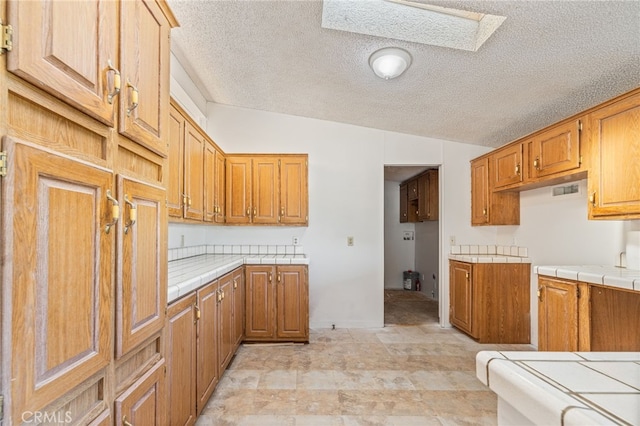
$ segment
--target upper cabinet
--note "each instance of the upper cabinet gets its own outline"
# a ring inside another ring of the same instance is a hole
[[[113,2],[107,1],[63,2],[61,1],[37,1],[15,2],[8,10],[8,19],[17,32],[16,42],[7,60],[8,70],[48,92],[72,106],[110,126],[115,126],[115,110],[118,116],[118,132],[159,155],[166,155],[166,145],[162,140],[167,124],[169,69],[170,28],[177,23],[166,5],[150,0]],[[70,25],[69,17],[82,16]]]
[[[640,156],[640,90],[636,90],[631,96],[624,97],[589,114],[588,121],[590,166],[588,184],[589,192],[589,219],[640,219],[640,164],[638,160]]]
[[[400,184],[400,223],[410,222],[437,221],[439,214],[439,192],[438,169],[429,169],[419,174]]]
[[[640,178],[640,165],[635,154],[640,152],[640,92],[639,88],[539,131],[471,161],[472,187],[472,225],[486,225],[519,224],[519,212],[519,191],[588,178],[589,219],[640,219],[640,188],[636,183]],[[483,174],[488,174],[489,180],[485,181]],[[492,216],[498,212],[502,217]]]
[[[308,159],[306,154],[293,154],[289,155],[226,155],[226,224],[293,225],[308,225],[308,181],[307,177]]]

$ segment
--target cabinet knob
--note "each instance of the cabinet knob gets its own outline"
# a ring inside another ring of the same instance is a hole
[[[596,204],[596,192],[594,191],[593,193],[589,195],[589,201],[595,208]]]
[[[111,190],[106,190],[106,199],[112,203],[112,219],[110,223],[106,224],[105,228],[105,232],[108,234],[111,228],[116,224],[119,219],[120,215],[120,210],[119,203],[111,194]]]
[[[136,223],[137,219],[137,205],[130,201],[127,194],[126,193],[124,197],[125,203],[129,209],[129,217],[127,221],[125,222],[124,233],[127,234],[130,228]]]
[[[127,421],[126,415],[124,416],[123,416],[122,420],[122,424],[125,426],[133,426],[133,424]]]
[[[515,171],[516,175],[520,175],[520,164],[517,164],[515,168]]]
[[[536,157],[533,163],[534,168],[537,170],[539,170],[539,159],[540,158]]]
[[[111,104],[113,103],[113,98],[118,95],[121,89],[121,76],[119,70],[113,67],[110,58],[107,62],[108,69],[107,72],[109,73],[113,72],[113,90],[108,93],[107,98],[108,103]]]
[[[542,302],[542,287],[541,287],[539,288],[538,288],[537,292],[537,296],[540,302]]]
[[[127,116],[130,116],[131,112],[132,112],[138,107],[139,97],[139,92],[136,86],[135,86],[128,81],[127,83],[127,87],[131,89],[130,104],[130,105],[127,110]]]
[[[487,209],[485,208],[483,208],[483,215],[486,216],[487,214]]]

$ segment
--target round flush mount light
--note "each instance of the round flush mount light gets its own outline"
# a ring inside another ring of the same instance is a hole
[[[389,47],[378,50],[371,55],[369,59],[369,65],[377,76],[386,80],[395,78],[399,76],[411,65],[412,59],[411,55],[404,49],[393,47]]]

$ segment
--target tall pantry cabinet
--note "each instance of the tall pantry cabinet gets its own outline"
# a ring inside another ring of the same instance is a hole
[[[0,2],[0,19],[13,27],[13,47],[0,54],[0,133],[2,140],[0,163],[1,207],[1,329],[0,393],[4,410],[3,426],[32,422],[36,412],[55,423],[70,421],[79,424],[165,424],[165,370],[163,345],[167,287],[167,224],[165,184],[169,95],[169,63],[170,29],[178,23],[163,0],[110,1],[87,0],[78,2],[34,1]]]

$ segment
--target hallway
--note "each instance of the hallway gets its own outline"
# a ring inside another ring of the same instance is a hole
[[[198,421],[197,425],[299,425],[307,426],[340,425],[492,425],[496,423],[496,397],[475,378],[475,354],[480,350],[533,350],[530,345],[481,345],[454,329],[441,329],[437,321],[437,304],[419,293],[400,290],[385,290],[385,327],[380,329],[311,329],[309,345],[241,346]]]

